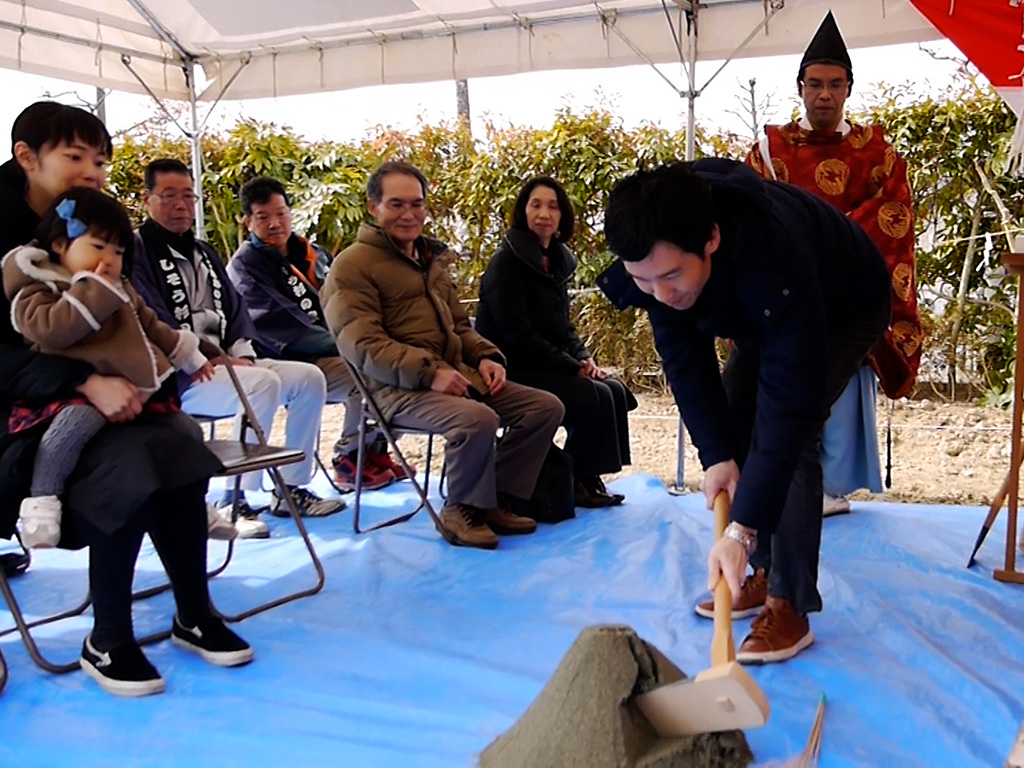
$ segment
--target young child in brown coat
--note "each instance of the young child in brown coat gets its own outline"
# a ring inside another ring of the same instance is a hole
[[[127,214],[116,200],[94,189],[75,188],[56,198],[40,222],[36,242],[12,250],[2,259],[3,287],[11,303],[14,328],[39,352],[87,361],[102,375],[123,377],[147,401],[143,412],[153,418],[186,419],[173,395],[161,391],[164,382],[179,368],[201,381],[213,376],[212,366],[199,348],[199,339],[189,330],[174,330],[157,318],[128,283],[134,239]],[[34,462],[31,495],[22,502],[19,522],[26,547],[54,547],[60,538],[61,500],[64,486],[88,441],[107,423],[105,417],[82,397],[39,406],[38,402],[18,404],[11,415],[11,434],[49,421]],[[124,420],[135,418],[138,414],[128,414]]]

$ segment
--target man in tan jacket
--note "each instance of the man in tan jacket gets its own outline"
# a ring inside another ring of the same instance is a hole
[[[387,162],[372,174],[367,185],[369,211],[377,224],[362,224],[355,243],[337,255],[321,292],[326,319],[344,357],[363,372],[385,417],[394,425],[439,431],[445,436],[449,495],[441,516],[440,533],[452,544],[485,548],[497,547],[497,534],[533,533],[535,521],[515,514],[516,503],[530,498],[553,436],[563,417],[563,405],[551,394],[506,381],[503,353],[472,328],[448,271],[450,251],[443,243],[421,236],[426,216],[427,181],[421,171],[408,163]],[[499,427],[505,430],[500,442],[495,439]]]

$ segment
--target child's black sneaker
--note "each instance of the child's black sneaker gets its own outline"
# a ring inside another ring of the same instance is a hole
[[[221,666],[238,666],[252,661],[254,654],[249,644],[228,628],[221,619],[211,616],[192,628],[187,628],[182,625],[176,615],[173,623],[171,639],[173,643],[185,649],[196,653],[209,663]]]
[[[80,666],[86,674],[97,682],[103,690],[114,695],[129,697],[136,697],[160,693],[165,690],[165,681],[145,656],[138,644],[133,641],[104,652],[96,651],[91,642],[91,636],[87,636],[83,644]]]

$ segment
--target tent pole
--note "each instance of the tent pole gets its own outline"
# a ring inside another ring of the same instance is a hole
[[[687,114],[686,161],[693,161],[695,157],[695,113],[696,101],[699,91],[695,90],[696,78],[697,44],[697,5],[693,4],[690,10],[686,11],[687,31],[687,41],[688,45],[686,66],[689,85],[687,92]]]
[[[191,130],[188,135],[191,143],[191,157],[193,178],[198,188],[202,190],[202,164],[201,145],[202,127],[198,119],[197,100],[195,73],[196,62],[191,58],[186,65],[186,79],[188,84],[191,120]],[[196,198],[195,209],[195,234],[198,239],[205,239],[205,227],[203,197],[200,193]]]
[[[687,98],[687,127],[685,151],[685,161],[694,161],[696,152],[695,117],[696,99],[700,92],[695,90],[696,76],[697,46],[697,5],[693,4],[686,12],[687,32],[687,60],[683,63],[686,69],[689,86],[685,94]],[[685,452],[686,438],[685,425],[680,413],[677,428],[677,460],[675,485],[668,490],[675,494],[686,494],[685,479]]]

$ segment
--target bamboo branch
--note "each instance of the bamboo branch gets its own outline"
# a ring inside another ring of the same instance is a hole
[[[984,188],[993,199],[1000,215],[1008,248],[1011,252],[1013,249],[1013,244],[1008,231],[1011,227],[1013,221],[1012,216],[999,195],[985,173],[979,160],[975,159],[974,164],[977,172]]]

